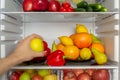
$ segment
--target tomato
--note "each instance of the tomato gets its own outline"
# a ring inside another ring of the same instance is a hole
[[[56,0],[51,0],[49,3],[49,11],[54,12],[55,12],[59,11],[60,5],[60,3]]]
[[[33,11],[33,1],[31,0],[24,0],[22,6],[23,4],[23,9],[25,12],[29,11]]]
[[[37,11],[46,11],[48,8],[49,3],[48,0],[33,0],[33,9]]]
[[[67,7],[67,12],[73,12],[75,10],[71,7],[69,7],[68,9]]]
[[[67,12],[67,9],[63,7],[60,7],[60,10],[58,11],[63,12]]]
[[[71,6],[69,2],[63,2],[62,5],[64,8],[69,8]]]

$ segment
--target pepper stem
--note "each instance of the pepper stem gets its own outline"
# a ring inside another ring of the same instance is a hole
[[[63,59],[68,59],[72,57],[69,56],[63,56]]]

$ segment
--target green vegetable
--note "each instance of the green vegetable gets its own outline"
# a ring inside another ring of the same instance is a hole
[[[76,8],[75,7],[74,12],[86,12],[86,9],[82,8]]]
[[[85,8],[89,5],[88,4],[87,2],[83,0],[84,1],[82,1],[77,4],[77,8]]]
[[[106,9],[108,8],[102,7],[99,12],[107,12],[108,10]]]
[[[97,3],[95,4],[89,4],[90,8],[91,6],[93,10],[96,11],[100,10],[102,7],[102,5]]]
[[[92,7],[88,6],[87,8],[86,6],[86,11],[89,12],[93,12],[93,11]]]

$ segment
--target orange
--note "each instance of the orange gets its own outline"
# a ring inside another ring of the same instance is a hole
[[[95,48],[95,49],[99,50],[99,51],[104,53],[104,46],[100,43],[92,43],[92,44],[91,48]]]
[[[73,41],[75,37],[75,34],[71,34],[70,37]]]
[[[75,36],[74,41],[73,41],[75,45],[79,48],[88,48],[92,43],[92,38],[90,34],[88,33],[77,33]]]
[[[62,50],[62,52],[65,46],[61,43],[57,44],[56,46],[58,50]]]
[[[75,46],[71,45],[73,46],[65,46],[63,51],[65,56],[66,56],[67,59],[72,60],[76,60],[79,56],[79,49]]]

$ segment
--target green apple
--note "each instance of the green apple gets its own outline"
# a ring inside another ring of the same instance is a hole
[[[58,80],[57,77],[57,75],[55,74],[51,74],[46,76],[45,75],[44,80]]]
[[[23,73],[22,73],[19,79],[20,80],[31,80],[29,73],[25,72]]]
[[[37,52],[45,51],[44,50],[44,45],[42,40],[38,38],[35,38],[31,40],[30,45],[31,49]]]
[[[43,77],[47,76],[47,75],[51,74],[51,70],[49,69],[39,69],[38,72],[39,75]]]

